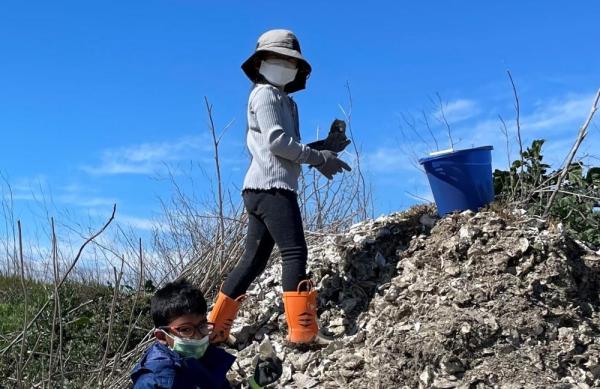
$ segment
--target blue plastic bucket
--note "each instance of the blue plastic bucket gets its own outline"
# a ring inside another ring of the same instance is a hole
[[[491,162],[491,154],[492,146],[484,146],[475,148],[455,151],[420,159],[419,162],[425,169],[439,214],[443,215],[455,211],[461,211],[469,209],[475,211],[493,201],[494,197]]]

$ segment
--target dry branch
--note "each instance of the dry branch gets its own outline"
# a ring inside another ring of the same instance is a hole
[[[23,254],[22,231],[21,224],[20,220],[17,221],[18,229],[18,235],[19,253],[20,265],[21,283],[23,295],[24,302],[23,333],[25,334],[28,328],[27,323],[28,298],[27,289],[25,283],[24,261]],[[22,386],[23,360],[25,353],[26,338],[27,337],[23,336],[19,356],[19,360],[17,368],[17,382],[20,388]]]
[[[521,197],[525,196],[523,184],[524,164],[523,147],[521,135],[520,112],[520,102],[516,87],[511,72],[507,68],[507,73],[511,84],[514,98],[515,102],[514,106],[515,110],[516,118],[515,117],[516,123],[517,137],[519,148],[519,154],[521,163],[519,177],[519,181],[521,185]]]
[[[561,190],[561,186],[562,182],[566,176],[577,151],[587,135],[589,126],[598,108],[598,104],[600,99],[600,88],[596,94],[589,114],[579,131],[576,140],[567,157],[563,168],[558,178],[555,188],[550,197],[543,213],[543,217],[547,218],[557,193]]]
[[[106,365],[107,356],[109,352],[112,335],[115,313],[116,304],[118,297],[120,285],[123,274],[124,258],[121,258],[121,267],[118,273],[116,267],[113,267],[114,283],[115,281],[114,288],[109,319],[107,335],[106,341],[106,345],[103,356],[100,366],[100,375],[98,380],[98,384],[100,387],[104,387],[104,372]]]
[[[224,242],[225,227],[224,220],[224,212],[223,207],[224,207],[222,182],[219,152],[219,146],[222,134],[217,137],[212,111],[212,106],[209,102],[207,97],[204,96],[206,107],[212,139],[213,139],[214,155],[217,183],[218,206],[219,216],[219,238],[221,242]],[[221,251],[221,256],[219,261],[222,266],[224,252]]]
[[[453,141],[451,128],[446,117],[444,109],[444,105],[440,94],[436,93],[437,99],[438,97],[439,110],[441,118],[442,123],[445,125],[447,132],[449,140],[450,145],[450,149],[454,149],[454,141]]]

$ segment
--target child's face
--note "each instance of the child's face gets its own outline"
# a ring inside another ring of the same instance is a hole
[[[162,330],[180,338],[195,339],[201,339],[208,335],[210,332],[211,327],[207,321],[206,315],[196,314],[185,314],[170,322],[168,326],[161,327]],[[158,341],[171,347],[173,347],[173,339],[157,329],[154,334]]]

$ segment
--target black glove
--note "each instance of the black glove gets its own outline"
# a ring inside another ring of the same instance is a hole
[[[327,150],[332,151],[338,153],[344,150],[351,142],[347,137],[345,132],[346,128],[346,124],[343,120],[335,119],[332,124],[329,132],[327,138],[310,143],[308,145],[310,148],[318,150]]]
[[[342,172],[344,170],[351,171],[350,166],[343,161],[337,157],[337,153],[327,150],[320,151],[320,152],[324,159],[324,162],[319,165],[313,166],[327,178],[331,180],[335,174]]]
[[[283,371],[282,366],[282,362],[276,357],[259,358],[258,362],[256,366],[254,375],[251,379],[260,387],[270,384],[278,380],[281,376]]]

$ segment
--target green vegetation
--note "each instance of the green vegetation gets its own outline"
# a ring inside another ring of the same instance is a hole
[[[568,168],[566,179],[562,184],[548,214],[551,218],[562,223],[567,232],[571,234],[576,238],[595,247],[600,247],[600,212],[594,212],[594,207],[600,206],[600,167],[589,167],[585,170],[583,164],[579,162],[571,164]],[[545,140],[534,140],[531,146],[524,150],[520,159],[514,161],[508,171],[494,170],[494,182],[495,192],[498,200],[510,203],[518,203],[533,214],[542,215],[552,193],[556,188],[560,171],[547,172],[550,166],[543,162],[542,147]]]
[[[28,296],[28,305],[26,307],[22,292],[22,285],[20,279],[16,277],[0,277],[0,349],[5,346],[6,337],[10,337],[12,333],[22,329],[25,309],[27,308],[27,316],[32,317],[45,301],[48,296],[46,285],[30,280],[25,280],[25,285]]]
[[[29,322],[50,298],[50,303],[32,327],[26,332],[24,362],[28,360],[22,375],[30,385],[42,383],[44,387],[86,387],[92,375],[100,366],[109,340],[107,358],[134,349],[152,326],[148,311],[152,288],[138,292],[127,286],[121,286],[116,296],[112,286],[90,283],[84,284],[67,282],[60,288],[60,299],[53,299],[54,285],[26,280],[27,305],[24,296],[21,281],[18,277],[0,277],[0,350],[4,349],[22,331],[25,311]],[[6,377],[16,377],[15,369],[20,358],[21,340],[0,357],[0,387],[15,387],[16,383]],[[110,341],[108,337],[108,327],[112,319],[113,326]],[[114,296],[115,309],[111,319],[111,311]]]

